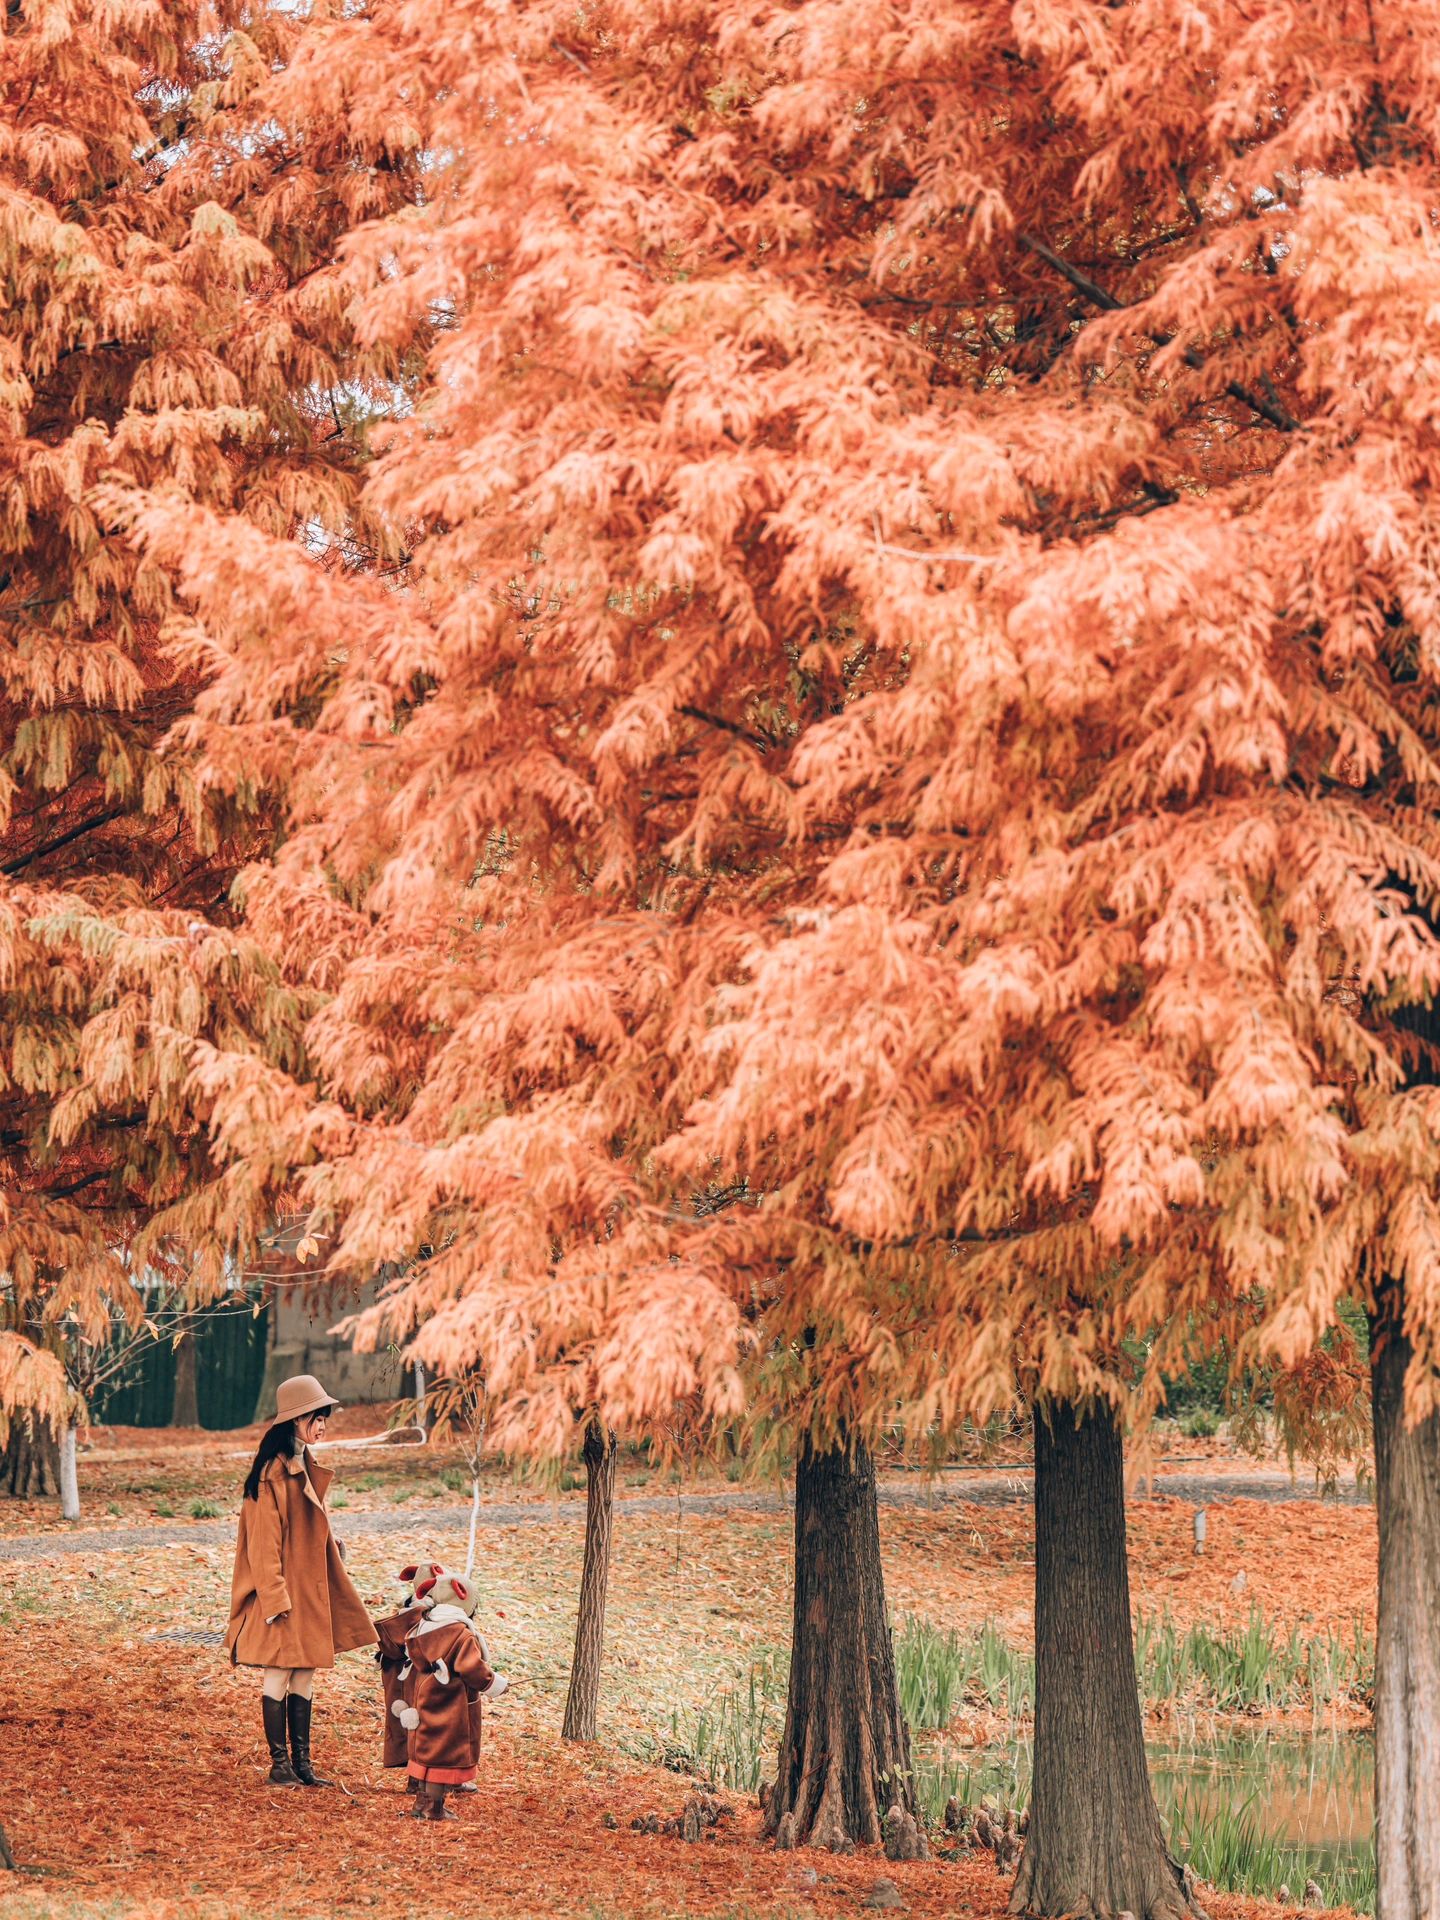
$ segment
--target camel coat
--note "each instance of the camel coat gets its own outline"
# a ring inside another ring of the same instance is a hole
[[[307,1449],[302,1459],[272,1460],[264,1470],[256,1500],[242,1500],[232,1590],[232,1610],[225,1643],[233,1664],[264,1667],[301,1668],[332,1667],[337,1652],[375,1644],[377,1635],[361,1600],[345,1570],[324,1503],[334,1472],[318,1464]]]

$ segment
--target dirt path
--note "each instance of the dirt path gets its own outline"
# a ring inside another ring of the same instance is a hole
[[[200,1545],[226,1544],[234,1538],[234,1520],[225,1520],[87,1529],[0,1540],[0,1562],[46,1561],[57,1557],[162,1546],[172,1542]],[[1279,1471],[1206,1475],[1191,1473],[1161,1474],[1130,1495],[1131,1501],[1174,1500],[1197,1506],[1220,1506],[1239,1499],[1271,1502],[1316,1501],[1318,1497],[1299,1480]],[[880,1505],[899,1509],[924,1509],[958,1502],[999,1507],[1029,1502],[1032,1478],[1027,1470],[1007,1468],[953,1471],[924,1485],[883,1481],[879,1489]],[[618,1514],[693,1515],[724,1512],[781,1513],[793,1504],[788,1494],[736,1491],[709,1494],[629,1496],[616,1500]],[[540,1503],[484,1503],[480,1513],[480,1527],[540,1524],[565,1516],[584,1517],[585,1501],[571,1499]],[[401,1534],[415,1531],[418,1509],[391,1513],[354,1513],[339,1521],[338,1529],[348,1536]],[[469,1504],[425,1509],[425,1522],[448,1528],[469,1529]],[[1370,1493],[1352,1480],[1341,1482],[1329,1503],[1364,1507],[1372,1503]]]

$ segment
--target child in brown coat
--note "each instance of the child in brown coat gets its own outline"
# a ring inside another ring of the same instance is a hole
[[[491,1669],[472,1619],[478,1595],[467,1582],[442,1570],[416,1582],[415,1601],[426,1606],[426,1613],[405,1639],[411,1670],[405,1682],[405,1698],[395,1703],[391,1711],[408,1733],[408,1773],[418,1782],[421,1796],[414,1810],[415,1817],[443,1820],[458,1817],[444,1805],[446,1793],[472,1783],[478,1766],[478,1712],[471,1714],[481,1698],[494,1700],[508,1688],[506,1679]]]

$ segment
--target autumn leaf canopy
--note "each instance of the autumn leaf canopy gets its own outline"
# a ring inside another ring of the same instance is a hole
[[[129,458],[76,483],[154,604],[156,657],[196,677],[161,756],[226,815],[247,806],[275,823],[239,882],[233,1018],[183,942],[173,964],[199,983],[194,1018],[166,1021],[164,1099],[211,1156],[164,1231],[243,1234],[282,1185],[326,1232],[331,1272],[393,1275],[360,1337],[401,1340],[442,1372],[484,1371],[502,1443],[556,1451],[589,1407],[632,1426],[760,1412],[822,1430],[983,1416],[1020,1391],[1122,1400],[1143,1420],[1195,1337],[1286,1369],[1306,1363],[1346,1297],[1401,1281],[1416,1411],[1432,1405],[1440,1321],[1437,1119],[1422,1009],[1438,987],[1434,330],[1440,27],[1425,5],[995,3],[491,6],[377,3],[268,20],[274,58],[218,54],[217,98],[286,142],[269,176],[239,139],[218,170],[251,291],[205,313],[227,344],[247,326],[311,344],[234,367],[237,402],[289,427],[226,439],[225,486]],[[113,1054],[119,980],[76,1014],[84,1086]],[[328,408],[358,449],[341,485],[314,446]],[[324,253],[313,294],[292,249]]]

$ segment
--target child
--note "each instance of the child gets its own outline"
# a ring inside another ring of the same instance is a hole
[[[408,1767],[408,1745],[406,1733],[393,1709],[403,1693],[404,1674],[409,1664],[405,1638],[424,1616],[427,1605],[415,1602],[414,1589],[417,1578],[435,1576],[443,1571],[436,1563],[407,1565],[397,1573],[399,1612],[373,1622],[379,1642],[376,1658],[380,1667],[384,1710],[382,1766],[387,1769]],[[407,1777],[407,1793],[418,1792],[418,1781]]]
[[[408,1733],[408,1772],[419,1784],[420,1795],[413,1816],[437,1821],[458,1818],[444,1803],[447,1792],[463,1788],[475,1778],[478,1759],[478,1700],[499,1698],[509,1683],[490,1668],[472,1618],[478,1596],[471,1585],[442,1569],[416,1582],[413,1598],[427,1610],[405,1639],[411,1670],[405,1681],[405,1697],[393,1704],[391,1712]]]

